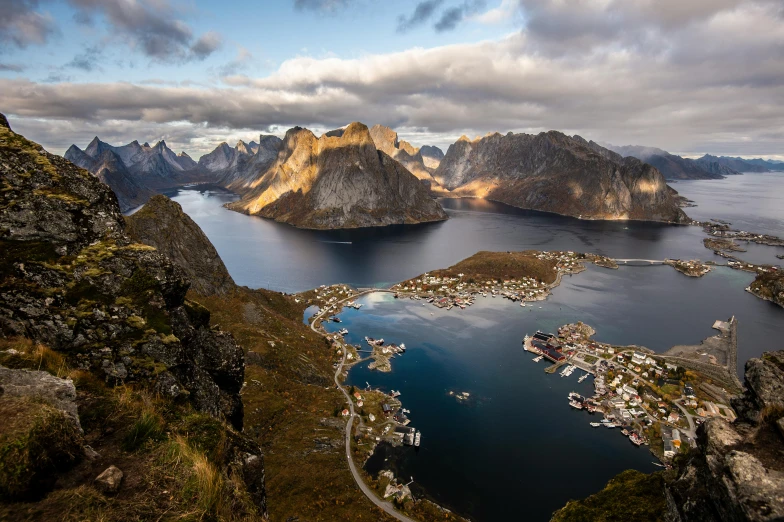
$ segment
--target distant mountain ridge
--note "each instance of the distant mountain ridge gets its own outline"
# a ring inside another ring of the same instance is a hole
[[[609,149],[620,154],[625,157],[631,156],[650,164],[658,169],[667,180],[704,179],[720,179],[726,175],[739,174],[732,169],[713,166],[708,162],[701,162],[672,154],[659,148],[640,146],[622,146],[606,145]]]
[[[499,201],[516,207],[557,213],[587,219],[631,219],[685,223],[689,219],[680,207],[676,192],[666,184],[664,177],[656,168],[633,157],[625,157],[578,136],[570,137],[555,130],[537,135],[509,133],[505,135],[495,133],[472,141],[464,136],[451,146],[434,174],[435,179],[455,196],[478,197]]]
[[[735,170],[739,173],[748,172],[757,172],[784,171],[784,164],[782,164],[761,159],[747,160],[738,157],[716,156],[707,154],[695,161],[701,164],[714,163],[720,166]]]
[[[162,139],[152,147],[147,143],[140,145],[137,140],[122,146],[113,146],[95,137],[83,151],[74,144],[67,150],[64,157],[78,166],[94,174],[114,190],[123,213],[144,203],[159,190],[188,183],[208,180],[208,173],[199,167],[197,163],[185,153],[175,154]]]

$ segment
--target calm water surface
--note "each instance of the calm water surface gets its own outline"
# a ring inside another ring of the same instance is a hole
[[[469,309],[446,311],[408,299],[396,300],[388,294],[373,294],[360,300],[365,306],[359,311],[349,309],[341,314],[342,324],[326,323],[328,329],[348,328],[348,342],[362,344],[365,335],[408,346],[407,354],[393,359],[393,373],[384,374],[366,369],[367,363],[358,364],[349,374],[349,384],[401,390],[404,407],[411,410],[412,425],[423,432],[423,443],[418,453],[410,448],[395,451],[386,463],[383,454],[369,463],[371,468],[393,468],[400,477],[413,477],[434,499],[476,520],[506,521],[524,505],[531,520],[548,520],[552,512],[573,498],[581,498],[601,489],[608,480],[624,469],[654,470],[653,458],[645,447],[637,448],[618,433],[588,425],[597,419],[569,407],[566,398],[569,391],[592,391],[591,379],[577,384],[578,372],[569,379],[543,373],[545,363],[532,363],[533,356],[521,349],[522,336],[537,330],[553,331],[562,324],[581,320],[597,328],[597,339],[616,344],[640,344],[661,352],[676,344],[696,343],[716,332],[710,328],[715,319],[739,316],[739,357],[741,362],[765,349],[777,349],[777,336],[784,326],[782,310],[743,291],[752,276],[722,267],[700,280],[688,279],[668,267],[606,269],[591,267],[588,271],[565,279],[547,301],[523,308],[502,298],[481,298]],[[446,393],[450,390],[467,391],[478,400],[469,405],[459,404]]]
[[[652,455],[611,430],[589,427],[590,415],[570,408],[565,397],[569,391],[589,390],[592,382],[547,375],[521,347],[522,336],[538,329],[550,331],[565,323],[581,320],[597,328],[599,340],[620,344],[640,344],[661,352],[675,344],[696,343],[713,333],[712,321],[735,315],[739,318],[739,373],[746,359],[777,347],[784,324],[784,311],[743,291],[753,276],[720,267],[701,279],[688,278],[667,267],[625,267],[612,271],[591,266],[586,272],[566,279],[548,300],[526,309],[499,298],[481,299],[467,310],[444,311],[418,302],[376,294],[364,297],[362,311],[347,310],[340,325],[349,329],[348,341],[358,343],[367,335],[406,344],[410,351],[393,360],[393,373],[370,372],[363,363],[350,371],[350,383],[399,390],[414,425],[424,433],[419,452],[408,449],[383,462],[382,454],[370,465],[396,468],[401,477],[411,477],[435,499],[480,521],[508,520],[523,508],[532,520],[545,520],[568,499],[583,497],[600,489],[610,477],[625,469],[653,470]],[[442,200],[450,219],[444,223],[346,231],[309,231],[228,211],[221,206],[237,197],[222,190],[200,187],[170,193],[209,236],[238,284],[290,292],[313,288],[322,284],[346,283],[359,287],[386,286],[433,269],[449,266],[481,250],[567,250],[593,252],[617,258],[662,259],[672,257],[722,261],[702,246],[703,232],[696,227],[644,223],[594,222],[528,211],[479,200]],[[723,218],[742,229],[784,236],[784,175],[743,175],[718,181],[680,182],[674,187],[700,206],[685,210],[696,219]],[[752,245],[742,257],[752,262],[778,263],[774,255],[784,250]],[[478,399],[462,405],[446,394],[450,390],[467,391]]]
[[[724,261],[702,246],[703,233],[698,227],[635,222],[586,221],[533,211],[527,211],[488,201],[451,199],[441,200],[451,219],[441,223],[339,231],[321,231],[303,230],[262,218],[246,216],[223,208],[224,203],[235,200],[237,196],[219,189],[197,188],[176,191],[170,194],[198,224],[214,244],[237,284],[289,292],[306,290],[324,284],[345,283],[360,287],[386,286],[433,269],[447,267],[481,250],[570,250],[596,253],[618,258],[662,259],[667,257]],[[749,253],[738,256],[753,262],[776,263],[775,253],[784,253],[784,249],[749,245]]]

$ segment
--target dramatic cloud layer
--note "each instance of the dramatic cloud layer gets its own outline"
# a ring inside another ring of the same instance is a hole
[[[45,43],[49,36],[56,31],[54,21],[50,14],[38,12],[39,0],[1,0],[0,5],[0,53],[7,47],[23,48],[29,45]]]
[[[209,32],[195,39],[191,28],[184,22],[177,19],[177,13],[168,0],[65,0],[76,9],[73,19],[81,25],[94,26],[96,16],[103,16],[108,26],[108,40],[119,39],[149,57],[162,62],[180,62],[190,60],[202,60],[214,52],[221,45],[221,38],[216,32]],[[32,45],[43,45],[57,31],[54,19],[42,9],[48,0],[1,0],[0,5],[0,52],[9,47],[23,48]],[[95,69],[94,65],[83,56],[76,57],[71,65],[89,71]]]
[[[68,147],[68,135],[56,132],[53,120],[70,121],[69,125],[97,128],[105,122],[126,122],[111,128],[126,129],[120,142],[140,137],[137,128],[163,135],[176,128],[183,141],[176,146],[200,153],[205,145],[192,139],[228,129],[264,131],[270,127],[300,125],[331,129],[355,120],[386,124],[441,145],[464,132],[471,136],[488,132],[560,130],[604,142],[658,146],[676,153],[712,152],[751,155],[784,155],[784,7],[777,1],[713,0],[709,1],[635,0],[592,2],[561,0],[554,2],[523,0],[503,6],[515,10],[526,23],[521,31],[499,40],[345,59],[300,57],[284,62],[275,73],[263,78],[232,76],[221,86],[211,87],[88,83],[47,85],[23,80],[0,80],[0,109],[9,112],[16,128],[35,130],[30,136],[59,151]]]
[[[217,33],[207,33],[195,40],[191,29],[185,22],[176,19],[176,12],[166,0],[67,0],[78,10],[74,18],[84,24],[93,24],[93,15],[102,15],[110,25],[112,34],[124,39],[128,44],[142,52],[149,57],[161,61],[170,62],[194,59],[201,60],[208,56],[220,46],[221,40]]]

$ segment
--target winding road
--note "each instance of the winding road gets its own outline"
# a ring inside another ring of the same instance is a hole
[[[340,383],[339,378],[345,364],[347,351],[345,349],[343,355],[334,375],[334,382],[337,387],[345,397],[349,405],[349,409],[350,413],[346,427],[345,436],[345,444],[346,456],[351,473],[357,485],[367,498],[386,513],[396,519],[402,522],[417,522],[417,521],[398,512],[392,503],[380,499],[364,482],[358,471],[351,455],[351,432],[355,415],[354,404],[345,388]],[[321,335],[325,335],[315,328],[315,323],[326,313],[326,309],[320,311],[314,318],[310,325],[312,330]],[[369,290],[339,301],[335,304],[342,303],[350,299],[355,299],[365,294],[375,291],[386,291],[384,290]]]

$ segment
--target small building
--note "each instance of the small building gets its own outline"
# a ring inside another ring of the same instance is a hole
[[[349,416],[350,412],[348,409],[344,409],[341,414],[345,417],[348,416]]]
[[[636,365],[641,365],[645,364],[646,359],[646,355],[641,353],[635,352],[633,352],[632,357],[632,363]]]
[[[664,442],[664,456],[667,457],[671,457],[675,456],[675,448],[671,440],[665,437]]]
[[[392,412],[392,408],[387,403],[383,403],[385,404],[382,404],[382,410],[385,416],[389,416]]]
[[[376,418],[375,417],[371,412],[368,416],[368,418],[370,422],[374,422]]]
[[[622,388],[623,391],[631,396],[638,395],[638,390],[635,388],[627,384],[624,384]]]
[[[671,412],[668,416],[667,418],[667,422],[674,424],[678,422],[679,420],[679,414],[676,412]]]
[[[360,401],[356,401],[358,402],[356,403],[358,407],[363,407],[364,404],[362,400],[358,400]]]

